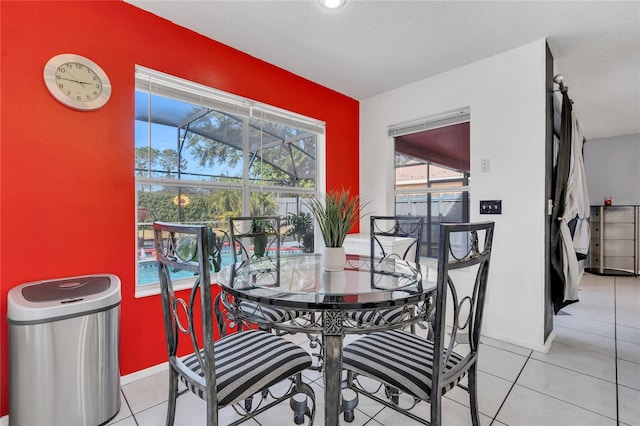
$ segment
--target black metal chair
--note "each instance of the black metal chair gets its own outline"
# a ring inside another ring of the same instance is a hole
[[[419,264],[420,260],[421,241],[424,218],[420,216],[370,216],[370,250],[372,263],[374,258],[383,258],[391,256]],[[362,324],[377,325],[396,322],[404,318],[407,312],[403,307],[380,311],[371,311],[349,312],[346,317]],[[387,252],[389,248],[385,248],[385,238],[406,238],[410,242],[404,246],[402,253]],[[415,326],[411,325],[411,330],[415,333]],[[373,264],[374,270],[377,265]]]
[[[277,216],[250,216],[248,217],[235,217],[229,218],[229,233],[233,250],[234,271],[240,268],[249,268],[257,284],[277,287],[279,283],[280,266],[280,245],[282,236],[281,229],[281,219]],[[292,319],[290,311],[257,304],[246,301],[240,303],[240,308],[255,315],[264,317],[273,322],[284,322]]]
[[[207,402],[207,426],[218,425],[218,408],[232,405],[241,418],[231,424],[239,424],[288,399],[294,409],[294,420],[296,424],[302,424],[306,415],[312,425],[315,411],[315,400],[313,391],[310,386],[302,381],[302,372],[313,364],[310,355],[300,347],[282,338],[260,330],[243,330],[225,336],[214,342],[214,324],[210,275],[209,241],[207,226],[173,224],[156,222],[154,226],[154,238],[157,255],[169,362],[169,392],[166,425],[174,424],[179,379],[188,389]],[[176,294],[173,282],[178,280],[193,283],[187,299]],[[274,396],[268,391],[271,386],[281,382],[289,382],[288,391],[280,396]],[[174,273],[185,270],[181,278],[173,278]],[[313,401],[313,410],[307,407],[308,397]],[[260,396],[259,402],[254,404],[254,395]],[[191,353],[185,356],[178,356],[178,353]]]
[[[358,393],[364,394],[379,402],[397,410],[422,423],[436,425],[442,424],[441,396],[456,386],[461,386],[469,392],[471,417],[474,426],[480,425],[477,398],[477,362],[494,226],[492,222],[471,224],[444,224],[440,226],[437,290],[435,298],[434,335],[433,340],[423,338],[403,330],[392,330],[373,333],[358,339],[344,348],[343,366],[347,371],[347,386]],[[384,384],[384,395],[366,390],[358,380],[358,376],[366,376]],[[409,411],[418,401],[429,401],[431,413],[430,421],[420,418]],[[469,351],[465,356],[454,352],[459,330],[463,330],[468,339]],[[414,402],[406,407],[400,407],[400,393],[408,394]],[[350,410],[345,412],[345,419],[353,419],[353,404],[349,404]],[[468,375],[468,385],[463,387],[459,381]],[[456,273],[462,267],[475,273]],[[444,326],[447,321],[451,322],[451,328]]]
[[[385,237],[401,237],[413,240],[405,249],[402,255],[396,254],[395,255],[405,260],[410,260],[416,263],[420,262],[420,251],[421,247],[422,231],[424,220],[423,216],[370,216],[371,257],[378,256],[384,257],[395,254],[386,252],[383,242]],[[409,258],[410,253],[413,253],[413,257]]]
[[[280,277],[281,240],[284,236],[282,220],[279,216],[250,216],[246,217],[229,217],[229,231],[232,247],[234,247],[234,270],[243,267],[255,271],[255,278],[261,285],[278,286]],[[279,334],[286,334],[282,330],[266,327],[264,323],[280,323],[290,321],[314,313],[280,309],[247,301],[243,301],[238,305],[245,313],[266,321],[260,321],[262,329]],[[310,347],[314,349],[318,348],[320,352],[312,354],[317,362],[310,368],[317,370],[322,369],[321,362],[323,345],[318,335],[308,334]]]

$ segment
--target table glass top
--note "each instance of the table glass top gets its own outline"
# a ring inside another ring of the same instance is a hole
[[[281,256],[279,269],[275,259],[256,260],[249,264],[241,266],[234,272],[232,265],[222,269],[218,274],[218,284],[235,296],[267,304],[300,308],[325,308],[330,305],[333,309],[356,309],[403,305],[407,303],[423,300],[434,290],[437,273],[435,260],[427,260],[421,265],[395,258],[373,259],[369,256],[348,255],[344,271],[332,272],[323,270],[321,254]]]

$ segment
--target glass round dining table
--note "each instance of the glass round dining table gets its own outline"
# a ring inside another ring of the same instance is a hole
[[[428,319],[431,309],[430,301],[436,289],[437,266],[435,260],[424,260],[420,265],[395,257],[373,258],[369,256],[347,255],[344,271],[324,271],[321,254],[308,254],[256,259],[244,263],[227,266],[218,273],[218,283],[222,289],[223,302],[235,324],[243,322],[274,329],[322,335],[322,366],[325,389],[325,425],[339,425],[343,337],[346,333],[364,333],[393,328],[403,328]]]

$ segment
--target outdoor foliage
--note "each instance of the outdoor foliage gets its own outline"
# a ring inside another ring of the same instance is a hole
[[[291,213],[287,216],[285,224],[289,226],[286,236],[293,236],[296,240],[298,244],[302,243],[303,249],[306,252],[312,252],[314,243],[314,233],[313,218],[310,213],[301,212],[297,213]]]

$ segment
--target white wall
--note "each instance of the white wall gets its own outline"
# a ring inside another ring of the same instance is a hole
[[[614,205],[640,205],[640,133],[631,135],[599,139],[589,140],[584,146],[585,171],[587,180],[588,190],[591,205],[603,205],[605,196],[611,196]]]
[[[371,202],[368,210],[378,214],[393,214],[394,210],[394,153],[393,140],[387,136],[388,126],[464,107],[470,107],[471,171],[471,221],[494,220],[496,225],[485,319],[485,335],[537,350],[544,350],[544,316],[545,142],[545,41],[541,40],[518,48],[362,101],[360,108],[360,188],[363,199]],[[481,199],[502,199],[503,214],[490,216],[478,214]],[[480,159],[490,159],[490,172],[480,173]],[[368,229],[364,220],[360,229]]]

